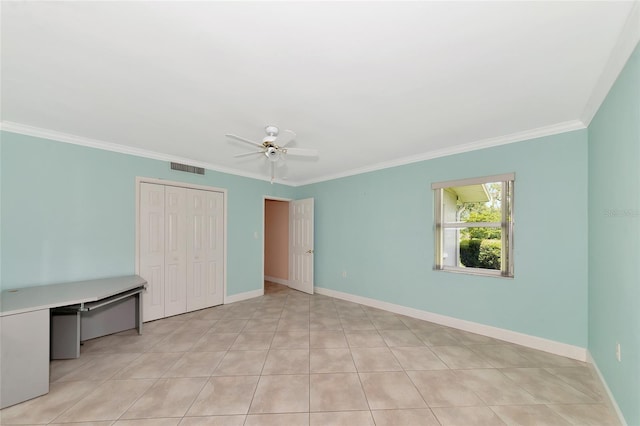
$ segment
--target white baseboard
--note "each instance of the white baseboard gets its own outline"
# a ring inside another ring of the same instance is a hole
[[[587,356],[588,362],[592,367],[595,373],[602,384],[607,394],[608,398],[608,402],[610,407],[616,414],[619,420],[621,425],[626,426],[628,424],[625,419],[623,414],[618,405],[608,385],[591,354],[587,349]]]
[[[265,274],[264,279],[265,281],[269,281],[275,283],[284,285],[289,286],[289,281],[286,279],[278,278],[270,276],[266,276]]]
[[[587,361],[587,349],[526,334],[460,319],[404,306],[346,293],[321,287],[315,287],[315,291],[320,294],[388,311],[395,313],[478,334],[517,344],[539,350],[585,362]]]
[[[237,302],[258,297],[264,295],[264,288],[256,290],[226,296],[224,300],[224,304],[234,303]]]

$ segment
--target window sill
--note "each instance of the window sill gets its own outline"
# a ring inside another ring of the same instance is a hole
[[[493,270],[488,270],[476,268],[462,268],[450,267],[446,267],[441,269],[437,268],[432,269],[437,272],[446,272],[459,274],[490,277],[508,279],[512,279],[515,277],[512,275],[506,276],[502,275],[501,271]]]

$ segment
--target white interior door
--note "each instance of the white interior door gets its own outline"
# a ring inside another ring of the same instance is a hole
[[[166,186],[165,193],[165,316],[171,316],[186,312],[186,242],[186,188]]]
[[[165,195],[165,186],[141,182],[140,189],[140,225],[139,268],[140,276],[147,281],[147,288],[143,296],[143,321],[149,321],[165,317],[164,308],[165,304],[164,297],[165,287],[164,283],[165,253],[164,247],[165,239],[164,213]]]
[[[223,194],[216,192],[187,189],[187,311],[223,304]]]
[[[292,201],[289,204],[290,213],[289,218],[290,226],[289,239],[290,237],[289,250],[289,286],[297,290],[312,294],[314,293],[313,269],[314,263],[314,198]]]

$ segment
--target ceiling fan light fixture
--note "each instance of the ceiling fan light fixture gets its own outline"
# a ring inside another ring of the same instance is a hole
[[[272,146],[271,146],[266,149],[264,153],[267,158],[271,161],[274,162],[278,161],[280,154],[276,147]]]

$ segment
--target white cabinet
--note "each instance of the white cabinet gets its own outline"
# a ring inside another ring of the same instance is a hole
[[[143,321],[148,321],[221,304],[223,303],[224,275],[224,194],[220,192],[141,182],[140,186],[139,215],[139,275],[147,280],[147,291],[143,296]]]

